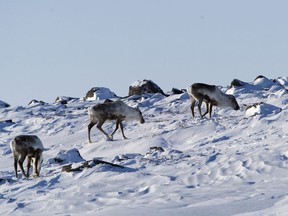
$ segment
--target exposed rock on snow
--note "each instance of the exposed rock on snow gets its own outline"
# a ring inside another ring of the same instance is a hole
[[[246,116],[252,116],[259,115],[264,116],[278,114],[282,109],[276,106],[270,104],[262,103],[257,103],[247,107],[246,110]]]
[[[244,82],[240,80],[236,79],[232,80],[232,81],[230,85],[230,88],[234,86],[235,87],[241,87],[246,85],[247,83]]]
[[[156,84],[153,81],[144,79],[143,81],[138,80],[138,81],[133,82],[129,87],[129,91],[128,96],[135,95],[141,95],[145,93],[159,93],[163,95],[166,95],[160,87]]]
[[[57,155],[52,161],[50,159],[50,163],[56,162],[57,163],[63,164],[72,163],[84,162],[85,161],[80,154],[79,150],[75,148],[68,150],[61,150]]]
[[[87,144],[87,127],[89,120],[87,109],[94,102],[83,100],[71,100],[66,105],[56,104],[48,104],[0,109],[0,156],[0,215],[37,215],[41,214],[64,215],[70,214],[81,215],[97,213],[104,216],[113,215],[116,211],[119,216],[140,214],[147,215],[206,215],[287,215],[288,192],[282,189],[288,185],[288,124],[288,108],[287,77],[282,77],[272,80],[260,76],[254,81],[245,83],[241,86],[234,85],[225,92],[234,95],[241,107],[239,111],[215,108],[212,118],[192,119],[188,94],[171,94],[168,98],[159,93],[148,93],[122,98],[124,102],[132,106],[139,105],[146,123],[141,125],[123,121],[129,140],[116,139],[112,142],[107,142],[97,130],[91,130],[91,135],[100,141],[91,144]],[[45,147],[44,159],[40,178],[16,179],[13,174],[13,162],[9,142],[13,136],[24,133],[40,135]],[[111,132],[115,129],[115,122],[108,122],[103,127],[104,131]],[[226,90],[225,86],[220,90]]]
[[[68,103],[71,102],[79,100],[79,98],[64,96],[59,96],[55,99],[55,103],[63,104],[63,105]]]
[[[183,89],[173,88],[172,87],[171,94],[182,94],[186,92],[187,91]]]
[[[233,80],[229,88],[226,93],[229,94],[233,94],[233,95],[237,94],[241,97],[241,94],[256,94],[259,96],[263,97],[267,97],[273,93],[274,95],[285,94],[287,93],[287,89],[285,88],[286,82],[285,83],[286,78],[281,78],[271,80],[263,76],[258,76],[253,82],[249,83],[238,80]]]
[[[6,126],[10,126],[14,124],[15,124],[12,119],[7,119],[9,120],[0,120],[0,133],[5,132],[9,132],[5,130],[2,128],[8,127]]]
[[[2,121],[1,119],[0,123],[12,123],[14,122],[10,119],[8,120],[4,120]]]
[[[65,172],[79,172],[84,170],[82,169],[88,168],[92,168],[96,166],[97,165],[105,165],[118,168],[124,169],[126,167],[112,163],[94,158],[93,160],[82,162],[76,163],[65,165],[62,167],[62,171]],[[110,170],[109,167],[108,169]]]
[[[4,108],[9,107],[11,106],[7,103],[1,100],[0,101],[0,108]]]
[[[98,100],[102,100],[114,98],[118,98],[118,96],[108,88],[102,87],[93,87],[93,88],[89,90],[86,94],[85,98],[89,101]]]
[[[260,87],[264,89],[268,89],[270,88],[274,85],[277,84],[276,80],[272,80],[267,78],[264,76],[261,75],[257,77],[256,78],[253,82],[253,85],[258,86],[262,86]]]
[[[43,101],[39,101],[35,99],[31,100],[28,104],[28,106],[40,105],[44,105],[47,104]]]

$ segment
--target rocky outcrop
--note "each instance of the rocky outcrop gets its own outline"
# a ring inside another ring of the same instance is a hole
[[[30,101],[28,105],[28,106],[37,105],[45,105],[46,103],[45,102],[40,100],[41,101],[39,101],[35,99],[34,99]]]
[[[171,93],[172,94],[181,94],[185,93],[185,90],[176,88],[172,88]]]
[[[110,91],[110,89],[103,87],[92,87],[86,94],[85,99],[88,100],[103,100],[113,98],[118,98],[118,97],[114,92]]]
[[[234,86],[235,87],[240,87],[245,86],[246,83],[242,81],[237,79],[233,79],[230,85],[230,88]]]
[[[7,103],[1,100],[0,101],[0,108],[6,108],[11,106]]]
[[[70,97],[66,96],[58,96],[55,101],[55,103],[62,104],[67,104],[67,103],[72,101],[79,100],[79,98]]]
[[[166,96],[166,95],[160,87],[156,84],[153,81],[144,79],[143,81],[136,81],[129,86],[129,91],[128,96],[135,95],[141,95],[145,93],[161,93],[161,94]]]

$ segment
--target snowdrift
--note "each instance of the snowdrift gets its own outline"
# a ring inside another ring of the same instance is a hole
[[[82,214],[89,215],[189,215],[285,215],[288,209],[288,193],[286,189],[288,182],[288,113],[287,76],[271,80],[261,76],[252,82],[240,82],[244,85],[221,89],[228,94],[234,94],[241,107],[241,111],[219,108],[215,108],[211,119],[207,118],[200,119],[196,111],[196,119],[191,119],[190,102],[186,93],[166,97],[161,94],[146,94],[142,96],[133,96],[123,99],[130,106],[139,106],[145,119],[145,124],[125,122],[125,134],[129,139],[123,140],[119,130],[114,136],[115,141],[107,141],[95,127],[91,131],[93,144],[88,144],[87,127],[89,120],[87,108],[92,105],[103,101],[68,100],[66,104],[34,103],[28,106],[5,107],[0,109],[0,144],[1,148],[0,167],[0,215],[78,215]],[[37,134],[45,146],[43,167],[39,178],[24,179],[19,172],[20,179],[15,179],[13,172],[13,162],[9,143],[12,138],[20,134]],[[103,127],[107,131],[113,132],[115,122],[106,122]],[[62,168],[70,166],[69,172]]]

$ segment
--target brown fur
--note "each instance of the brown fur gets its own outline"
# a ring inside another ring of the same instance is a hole
[[[212,106],[227,106],[231,107],[235,110],[239,110],[240,108],[234,96],[232,95],[228,95],[222,92],[218,87],[214,85],[210,85],[202,83],[193,83],[188,89],[189,97],[190,95],[191,107],[190,107],[192,114],[192,116],[195,117],[194,111],[194,107],[197,100],[198,102],[198,108],[201,118],[203,118],[209,111],[209,115],[211,119],[212,110]],[[206,111],[202,116],[201,107],[203,100],[206,104]]]
[[[128,138],[124,135],[124,131],[122,121],[127,120],[135,119],[140,121],[140,123],[144,123],[144,120],[141,111],[137,108],[133,108],[127,105],[123,102],[119,100],[120,101],[108,101],[101,104],[97,104],[91,107],[90,106],[89,112],[90,118],[90,122],[88,126],[88,140],[91,144],[90,132],[92,127],[96,124],[97,128],[105,135],[108,140],[113,140],[113,136],[120,126],[121,132],[124,139]],[[102,126],[106,120],[115,120],[116,122],[116,127],[114,131],[109,135],[102,129]]]
[[[39,176],[42,162],[42,153],[44,149],[42,143],[38,137],[34,135],[19,135],[21,136],[16,136],[10,143],[10,145],[12,152],[14,160],[14,167],[15,177],[18,178],[17,167],[18,162],[23,175],[27,178],[29,177],[29,172],[31,164],[31,161],[33,161],[33,175],[34,177]],[[23,163],[26,158],[27,158],[27,167],[26,174],[23,167]]]

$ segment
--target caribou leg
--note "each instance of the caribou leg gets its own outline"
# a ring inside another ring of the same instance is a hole
[[[201,116],[204,117],[209,111],[209,104],[206,100],[205,104],[206,102],[206,110],[204,114]]]
[[[103,125],[105,121],[100,121],[98,122],[96,127],[105,135],[108,140],[112,140],[108,134],[102,129],[102,125]]]
[[[210,119],[211,119],[212,109],[213,105],[214,104],[210,103],[209,112]]]
[[[120,127],[122,134],[122,135],[124,139],[129,139],[124,135],[124,131],[122,121],[120,121]]]
[[[92,143],[90,136],[90,134],[91,128],[97,123],[91,122],[90,122],[88,126],[88,139],[89,143]]]
[[[18,162],[16,156],[14,156],[14,167],[15,177],[18,178],[18,174],[17,170]]]
[[[195,99],[191,97],[190,99],[191,101],[191,106],[190,107],[193,119],[195,117],[194,110],[194,108],[196,101]]]
[[[23,166],[23,163],[25,159],[25,157],[19,156],[21,157],[18,161],[19,165],[23,175],[23,177],[24,175],[27,179],[28,177],[25,173]]]
[[[203,118],[202,111],[201,112],[201,107],[202,105],[203,99],[202,99],[198,101],[198,108],[201,118]]]
[[[27,179],[29,177],[29,173],[31,165],[31,159],[33,159],[29,156],[27,156]],[[33,167],[34,171],[36,168],[37,167]]]
[[[115,133],[118,129],[119,127],[119,123],[120,121],[117,117],[116,122],[116,126],[113,132],[110,134],[110,137],[113,141],[113,137]]]

